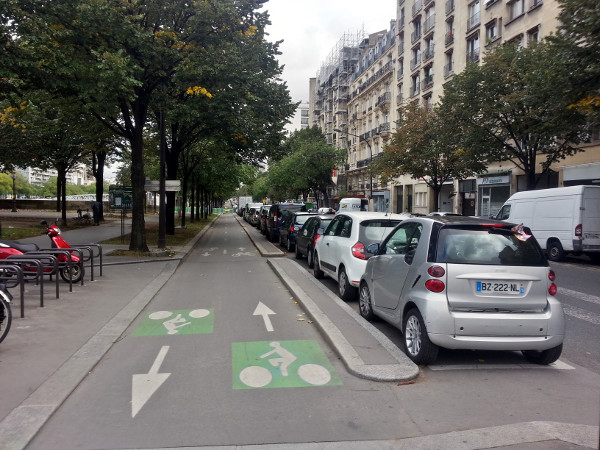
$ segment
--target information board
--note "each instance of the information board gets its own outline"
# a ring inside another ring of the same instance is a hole
[[[109,208],[116,210],[132,210],[132,187],[114,186],[109,186]]]

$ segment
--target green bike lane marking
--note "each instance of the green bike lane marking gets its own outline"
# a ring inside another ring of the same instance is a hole
[[[289,341],[265,341],[232,343],[232,355],[233,389],[278,388],[288,388],[318,386],[337,386],[343,384],[318,343],[313,340],[291,340]],[[188,310],[156,311],[147,313],[132,334],[132,336],[157,336],[211,334],[214,330],[214,309],[189,309]]]
[[[239,343],[232,343],[233,368],[233,389],[278,388],[287,388],[317,386],[337,386],[342,384],[333,367],[316,341],[310,340],[296,340],[292,341],[266,341]]]
[[[196,334],[208,334],[213,333],[214,327],[214,309],[195,309],[193,310],[156,311],[148,313],[133,332],[133,336],[187,335]]]

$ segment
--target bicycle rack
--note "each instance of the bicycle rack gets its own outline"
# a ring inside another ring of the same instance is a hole
[[[41,261],[30,256],[20,255],[12,255],[5,259],[6,263],[15,265],[21,267],[23,275],[23,280],[30,279],[34,279],[40,287],[40,306],[44,307],[43,272],[43,265]],[[32,265],[36,267],[35,275],[34,277],[31,268]]]
[[[74,244],[70,246],[73,248],[84,249],[89,251],[89,258],[84,261],[90,261],[91,275],[90,281],[94,281],[94,258],[97,257],[99,258],[99,263],[100,275],[98,276],[103,276],[103,260],[102,247],[100,244],[92,243],[83,243],[79,244]],[[94,253],[94,249],[96,249],[98,254],[96,256]]]
[[[75,252],[79,258],[79,264],[82,270],[84,269],[83,258],[83,253],[80,249],[74,248],[70,248],[68,249],[40,249],[35,253],[41,253],[52,254],[58,257],[58,255],[63,255],[66,257],[66,261],[59,261],[59,269],[67,268],[70,270],[71,266],[74,264],[72,260],[71,253]],[[72,292],[72,281],[69,276],[69,291]],[[84,276],[81,279],[81,285],[84,286]]]
[[[14,264],[8,263],[4,260],[5,261],[0,261],[0,278],[7,288],[16,287],[18,284],[20,287],[20,317],[24,318],[24,281],[23,269],[19,266]],[[7,276],[5,271],[10,271],[14,273],[14,276]]]

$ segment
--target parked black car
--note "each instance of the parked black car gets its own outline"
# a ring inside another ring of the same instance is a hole
[[[298,212],[284,211],[283,220],[280,228],[279,239],[279,244],[286,247],[287,251],[291,252],[294,248],[296,243],[296,237],[303,224],[311,217],[315,216],[317,213],[305,212]]]
[[[300,259],[306,255],[308,259],[308,265],[311,269],[314,265],[314,245],[316,240],[325,230],[335,216],[334,214],[321,214],[310,217],[304,224],[297,234],[295,244],[295,253],[296,259]]]
[[[268,216],[269,208],[270,210],[271,205],[264,205],[260,208],[259,213],[259,222],[257,226],[257,227],[263,235],[266,234],[266,228]]]
[[[289,211],[293,212],[306,211],[306,207],[304,203],[279,203],[271,206],[267,220],[267,230],[266,235],[268,240],[275,241],[279,236],[279,232],[281,224],[282,216],[283,211]]]

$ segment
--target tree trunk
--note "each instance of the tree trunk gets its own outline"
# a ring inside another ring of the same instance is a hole
[[[131,146],[131,167],[132,199],[132,221],[131,236],[129,250],[137,252],[149,252],[146,238],[144,212],[145,200],[145,193],[144,189],[145,179],[143,155],[144,142],[143,139],[143,123],[142,112],[138,110],[143,108],[138,107],[136,113],[136,125],[141,124],[133,129],[132,137],[130,142]]]
[[[104,190],[103,181],[103,177],[105,164],[107,153],[106,151],[102,151],[98,152],[94,152],[92,155],[93,159],[92,170],[93,175],[96,181],[96,189],[95,191],[96,201],[103,204],[103,188]],[[103,215],[103,208],[100,208],[99,215],[99,220],[102,221],[104,220]]]

